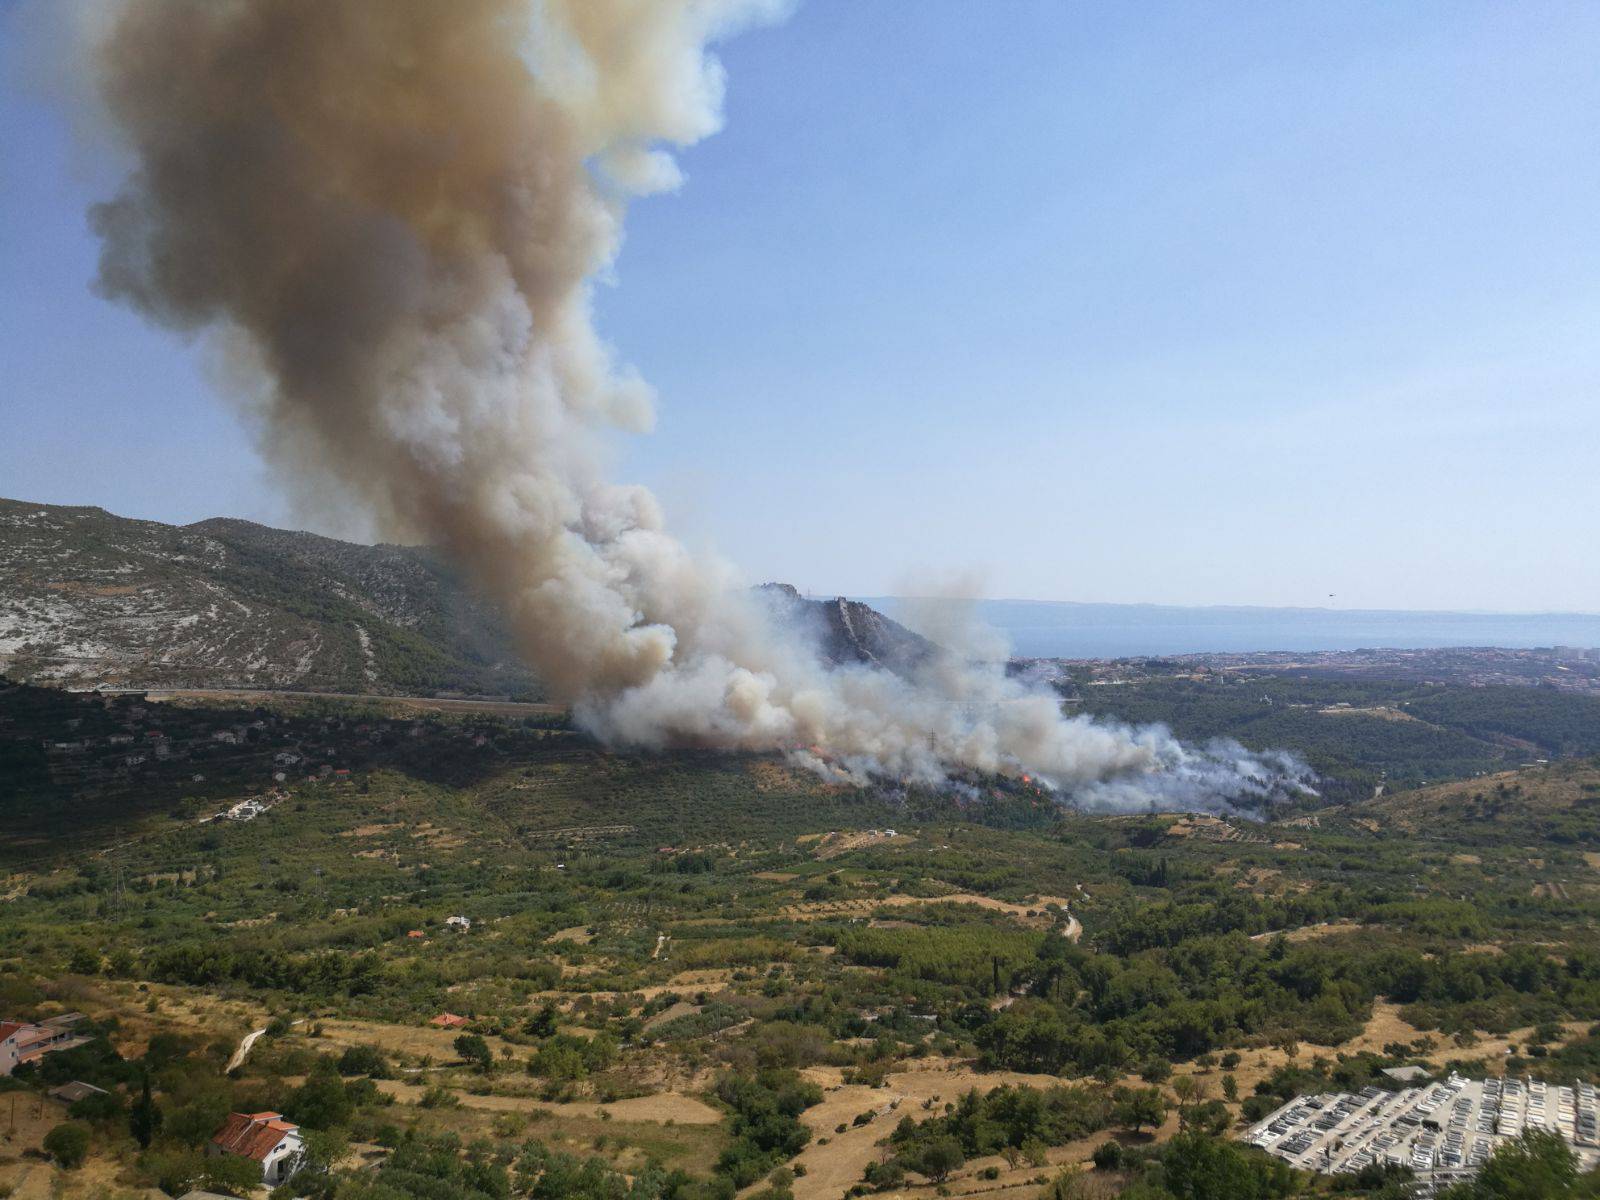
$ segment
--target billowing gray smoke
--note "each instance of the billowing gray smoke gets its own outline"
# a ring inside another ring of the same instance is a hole
[[[91,213],[103,245],[99,288],[169,327],[204,334],[226,357],[237,387],[259,414],[265,452],[299,495],[339,495],[371,516],[381,534],[445,547],[508,614],[527,660],[595,733],[619,745],[695,744],[790,752],[822,771],[942,779],[953,769],[1022,775],[1124,804],[1204,778],[1208,795],[1237,793],[1250,773],[1276,774],[1263,763],[1183,749],[1161,734],[1064,719],[1052,693],[1008,679],[1000,665],[954,653],[910,680],[871,667],[827,668],[807,643],[751,600],[727,566],[695,558],[667,532],[650,493],[609,482],[600,466],[608,432],[649,427],[653,397],[643,382],[616,364],[591,323],[591,282],[615,257],[626,201],[679,183],[669,148],[693,143],[718,127],[723,76],[707,45],[744,24],[777,16],[776,0],[110,0],[83,10],[83,58],[106,124],[136,164],[118,195]]]

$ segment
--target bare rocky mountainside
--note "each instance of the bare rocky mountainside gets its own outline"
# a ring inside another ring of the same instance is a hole
[[[910,674],[938,648],[932,643],[866,604],[840,597],[825,601],[803,597],[791,584],[767,583],[758,588],[781,616],[809,628],[824,657],[833,664],[860,663],[882,667],[899,674]]]
[[[539,681],[518,661],[503,623],[440,556],[427,548],[357,544],[220,517],[181,527],[119,517],[93,507],[66,507],[0,499],[0,674],[38,683],[163,688],[269,688],[319,691],[540,697]],[[908,670],[931,651],[932,645],[866,605],[845,600],[809,601],[784,584],[763,589],[783,614],[812,628],[827,659]]]
[[[340,691],[537,695],[538,682],[518,661],[497,615],[470,595],[448,565],[427,549],[389,545],[367,546],[230,519],[212,519],[181,527],[115,516],[95,507],[66,507],[0,500],[0,670],[14,678],[45,682],[162,687],[250,687]]]

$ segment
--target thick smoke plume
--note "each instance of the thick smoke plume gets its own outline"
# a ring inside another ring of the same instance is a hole
[[[707,745],[788,752],[822,772],[938,781],[959,770],[1033,776],[1054,787],[1117,805],[1182,794],[1186,806],[1282,774],[1273,764],[1181,747],[1163,734],[1062,718],[1055,695],[1006,677],[1002,664],[950,653],[909,679],[872,667],[828,667],[807,641],[753,600],[726,566],[694,558],[667,530],[649,492],[609,482],[602,467],[607,436],[650,427],[653,397],[643,382],[615,362],[591,322],[591,284],[614,260],[627,200],[679,184],[671,152],[716,131],[723,77],[707,46],[743,25],[780,15],[768,0],[115,0],[88,10],[83,56],[107,125],[135,164],[120,193],[91,213],[103,245],[99,289],[165,325],[204,335],[222,349],[260,418],[267,455],[301,494],[327,495],[329,482],[389,537],[443,546],[508,614],[524,656],[591,731],[619,746]]]

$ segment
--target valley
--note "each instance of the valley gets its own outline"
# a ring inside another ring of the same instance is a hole
[[[464,1146],[432,1187],[463,1187],[471,1171],[564,1179],[562,1195],[601,1196],[650,1178],[680,1197],[783,1193],[814,1200],[858,1194],[1030,1196],[1059,1176],[1107,1195],[1303,1092],[1391,1085],[1384,1070],[1600,1079],[1600,924],[1600,762],[1582,757],[1251,818],[1072,812],[1015,781],[991,780],[981,801],[943,790],[827,783],[776,758],[695,751],[632,755],[604,752],[545,709],[420,708],[407,700],[197,695],[156,699],[11,687],[0,706],[13,754],[54,737],[88,742],[139,718],[173,748],[134,779],[96,783],[52,748],[8,772],[0,853],[0,1014],[37,1019],[68,1009],[87,1014],[90,1044],[45,1057],[17,1094],[42,1114],[0,1153],[0,1180],[21,1196],[153,1195],[164,1179],[203,1180],[202,1145],[226,1111],[280,1111],[304,1129],[337,1178],[400,1187],[423,1147]],[[71,1078],[117,1094],[117,1112],[76,1118],[95,1131],[90,1169],[52,1174],[29,1155],[66,1106],[34,1091]],[[161,1154],[139,1151],[124,1114],[145,1074],[166,1117]],[[256,795],[268,801],[248,819],[211,819],[223,804]],[[273,771],[285,745],[318,751]],[[264,1031],[230,1071],[242,1037]]]

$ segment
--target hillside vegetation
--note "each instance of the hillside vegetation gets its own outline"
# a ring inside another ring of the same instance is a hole
[[[1258,823],[1174,814],[1086,817],[996,781],[980,799],[908,788],[838,788],[762,756],[604,754],[548,713],[401,713],[368,704],[283,700],[266,707],[142,705],[172,744],[236,746],[200,732],[265,726],[315,750],[270,789],[183,796],[179,778],[130,818],[105,809],[69,843],[33,838],[12,856],[0,910],[0,1005],[32,1018],[73,1007],[90,1015],[97,1040],[17,1079],[24,1091],[79,1077],[114,1097],[78,1118],[90,1132],[88,1164],[49,1176],[65,1198],[208,1182],[198,1148],[228,1109],[281,1111],[313,1133],[330,1171],[304,1183],[338,1197],[635,1197],[639,1200],[833,1200],[871,1191],[929,1200],[945,1191],[1194,1197],[1323,1194],[1329,1187],[1228,1141],[1240,1124],[1305,1091],[1395,1086],[1381,1071],[1395,1065],[1600,1081],[1600,807],[1600,763],[1575,761]],[[122,701],[16,688],[9,717],[37,701],[48,724],[122,718]],[[133,1122],[146,1076],[163,1121],[147,1147]],[[46,1098],[18,1146],[34,1145],[71,1114]],[[232,1076],[221,1069],[249,1029],[269,1031]],[[1172,1189],[1196,1172],[1230,1181],[1222,1191]],[[245,794],[264,802],[247,820],[216,815]],[[1343,1195],[1386,1195],[1387,1181],[1344,1180]],[[0,1185],[36,1168],[0,1155]],[[464,1030],[433,1027],[442,1012],[465,1019]]]
[[[1600,697],[1538,687],[1443,685],[1400,679],[1333,679],[1300,672],[1257,670],[1203,674],[1179,673],[1171,662],[1144,660],[1148,672],[1117,686],[1062,685],[1079,699],[1078,710],[1136,724],[1160,723],[1190,742],[1229,736],[1256,750],[1287,749],[1300,755],[1325,778],[1324,798],[1343,801],[1368,797],[1382,784],[1388,791],[1500,771],[1540,759],[1600,754]]]

